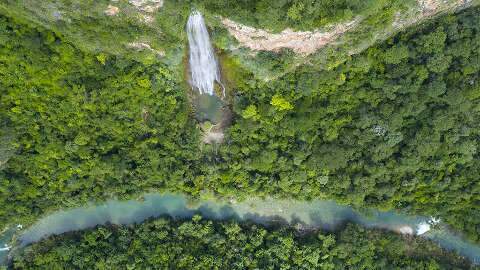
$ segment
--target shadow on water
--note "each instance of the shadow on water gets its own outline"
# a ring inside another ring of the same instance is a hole
[[[294,201],[250,198],[246,201],[237,203],[229,203],[221,201],[204,201],[191,203],[185,195],[165,194],[147,194],[142,201],[133,200],[129,201],[118,201],[112,200],[98,206],[92,205],[84,207],[59,211],[43,218],[20,234],[15,244],[18,249],[49,236],[91,228],[100,225],[112,224],[125,225],[142,222],[150,218],[168,216],[177,219],[190,218],[197,214],[212,220],[232,220],[248,222],[270,226],[293,226],[301,233],[320,229],[330,231],[337,230],[349,222],[360,224],[368,228],[377,228],[407,234],[415,234],[420,223],[427,222],[429,218],[414,216],[407,216],[392,212],[385,212],[373,211],[368,215],[361,214],[350,207],[339,205],[331,201]],[[452,233],[444,225],[421,235],[436,242],[446,249],[453,250],[477,263],[480,259],[480,247],[466,241]],[[2,235],[3,242],[10,244],[12,235],[7,236]]]

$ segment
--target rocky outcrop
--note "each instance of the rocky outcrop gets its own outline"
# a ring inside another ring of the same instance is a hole
[[[334,42],[346,32],[353,31],[361,24],[362,18],[358,17],[352,21],[341,23],[331,26],[329,30],[299,31],[294,31],[290,29],[286,29],[279,33],[272,33],[266,30],[253,28],[233,21],[226,18],[222,18],[222,23],[233,37],[240,43],[240,46],[248,48],[254,51],[273,51],[277,52],[283,49],[290,49],[298,54],[306,56],[311,54],[323,47]],[[442,12],[468,5],[474,0],[417,0],[417,7],[410,10],[402,14],[397,12],[395,20],[391,26],[385,26],[385,33],[379,33],[378,36],[389,36],[400,29],[405,28]],[[361,49],[352,51],[354,52],[361,51]]]
[[[127,47],[139,51],[147,50],[153,52],[159,56],[165,56],[165,52],[158,50],[153,49],[149,44],[140,42],[133,42],[128,44],[127,43]]]
[[[112,5],[108,5],[107,9],[103,12],[108,16],[114,16],[118,14],[120,10],[118,7]]]
[[[337,37],[356,26],[361,21],[360,17],[354,20],[346,23],[336,25],[332,27],[333,29],[329,31],[322,31],[318,30],[314,31],[294,31],[290,29],[286,29],[279,33],[271,33],[265,30],[257,29],[237,23],[224,17],[222,20],[223,25],[227,28],[230,34],[236,38],[241,45],[255,51],[279,51],[282,49],[287,48],[292,50],[297,53],[304,55],[308,55],[336,39]]]
[[[152,13],[156,11],[162,7],[164,3],[164,0],[129,0],[129,3],[135,6],[139,11],[148,13]]]

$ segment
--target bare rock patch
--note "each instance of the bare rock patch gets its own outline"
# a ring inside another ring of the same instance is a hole
[[[103,12],[108,16],[114,16],[118,14],[120,10],[118,7],[112,5],[108,5],[107,9]]]
[[[149,44],[141,42],[133,42],[126,45],[128,46],[128,47],[139,51],[146,50],[153,52],[159,56],[165,56],[165,52],[158,50],[152,48]]]
[[[129,0],[129,3],[136,7],[139,11],[148,13],[152,13],[156,11],[162,7],[164,3],[164,0]]]
[[[310,31],[294,31],[291,29],[286,29],[279,33],[271,33],[265,30],[258,29],[240,24],[223,17],[222,22],[232,36],[234,36],[241,45],[255,51],[279,51],[286,48],[291,49],[298,54],[307,55],[311,54],[320,48],[334,41],[341,35],[354,27],[360,22],[361,18],[356,18],[355,20],[345,23],[338,24],[333,26],[332,30],[324,32],[320,30]]]

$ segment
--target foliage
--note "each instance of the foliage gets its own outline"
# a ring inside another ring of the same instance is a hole
[[[403,209],[412,213],[437,216],[476,241],[480,240],[480,161],[478,151],[480,102],[479,7],[445,16],[418,28],[407,30],[332,67],[308,65],[266,84],[247,72],[238,73],[231,90],[234,94],[232,108],[236,116],[222,146],[200,145],[198,130],[191,118],[183,75],[156,58],[136,61],[133,57],[90,48],[79,40],[83,24],[43,28],[45,22],[36,24],[8,13],[2,2],[0,9],[8,15],[0,17],[0,118],[3,138],[13,141],[14,150],[0,144],[2,167],[0,174],[0,227],[7,223],[32,221],[51,210],[111,197],[128,198],[153,189],[183,192],[197,196],[210,192],[222,197],[273,196],[301,199],[332,199],[359,207],[371,207],[383,209]],[[173,13],[175,3],[168,1],[165,12],[173,12],[158,23],[171,26],[185,14],[184,7]],[[274,60],[276,54],[262,53],[262,57],[274,68],[287,69]],[[289,13],[294,19],[307,9],[307,2],[295,6]],[[95,31],[87,26],[90,39]]]
[[[190,10],[187,5],[176,5],[172,8],[170,1],[165,1],[164,7],[154,13],[142,12],[127,0],[112,2],[107,0],[91,1],[80,1],[62,0],[48,1],[26,0],[19,1],[15,0],[6,0],[0,2],[0,13],[9,17],[15,18],[18,22],[40,26],[52,32],[63,40],[67,40],[78,49],[90,53],[102,55],[101,53],[119,56],[123,58],[132,58],[141,63],[161,62],[180,65],[186,38],[184,31],[184,23],[189,14]],[[112,5],[119,9],[115,16],[108,16],[105,11]],[[153,50],[131,46],[136,43],[148,44]]]
[[[266,194],[277,194],[297,198],[329,198],[355,205],[389,209],[399,208],[422,214],[438,216],[461,231],[466,231],[472,239],[480,240],[480,183],[478,176],[480,169],[478,146],[480,131],[479,72],[480,47],[479,8],[473,8],[455,15],[444,16],[419,28],[408,30],[351,58],[337,67],[329,70],[306,65],[280,79],[268,83],[257,82],[237,87],[238,98],[233,109],[241,116],[230,129],[229,143],[220,149],[221,162],[217,167],[219,172],[211,174],[213,189],[228,195],[239,194],[238,190]],[[291,104],[293,110],[282,110],[281,104]],[[251,112],[255,109],[255,119],[244,116]],[[253,77],[245,77],[246,82]]]
[[[415,2],[411,1],[359,0],[281,0],[277,1],[267,0],[249,0],[235,1],[231,0],[227,1],[221,0],[206,0],[200,2],[196,5],[202,5],[207,10],[212,13],[221,15],[251,26],[259,28],[264,28],[275,31],[280,31],[286,28],[291,28],[299,30],[310,30],[330,24],[352,20],[356,16],[377,16],[383,13],[384,9],[393,8],[399,10],[408,6],[412,6]]]
[[[184,89],[166,66],[158,63],[147,65],[117,56],[104,54],[94,55],[82,52],[50,31],[31,28],[0,16],[0,121],[15,137],[14,143],[15,153],[0,173],[0,224],[23,218],[35,219],[37,215],[53,207],[57,208],[109,197],[113,194],[123,196],[140,192],[152,187],[163,188],[189,177],[187,161],[197,159],[197,131],[189,114],[190,110]]]
[[[202,220],[200,216],[196,216],[190,221],[173,221],[169,219],[159,219],[132,226],[119,226],[101,227],[91,230],[53,237],[28,247],[15,257],[10,269],[470,269],[477,269],[455,255],[441,250],[432,243],[418,238],[407,239],[395,234],[366,230],[354,225],[347,225],[345,229],[334,234],[323,232],[311,232],[303,235],[293,229],[279,228],[270,228],[249,224],[239,224],[235,222],[215,222]]]
[[[271,100],[270,104],[280,111],[288,110],[292,110],[293,108],[293,106],[285,99],[278,95],[274,95]]]
[[[235,1],[235,5],[227,1],[220,1],[221,3],[212,7],[207,4],[203,10],[208,15],[213,15],[209,23],[212,29],[212,37],[216,45],[238,58],[242,66],[254,73],[256,78],[269,81],[277,79],[287,73],[292,72],[299,66],[307,63],[318,68],[329,69],[348,60],[351,55],[359,53],[379,42],[383,41],[408,27],[415,27],[432,18],[432,13],[441,14],[451,12],[480,4],[480,0],[464,1],[449,0],[443,1],[433,1],[436,7],[435,11],[425,9],[425,1],[360,1],[367,5],[371,4],[372,8],[360,9],[345,18],[335,18],[333,12],[342,13],[346,8],[335,10],[334,5],[344,2],[335,0],[321,1],[246,1],[249,2],[265,2],[263,6],[275,7],[281,5],[305,6],[318,4],[322,2],[329,6],[328,10],[316,9],[303,9],[307,12],[319,13],[326,12],[331,14],[316,21],[311,25],[306,25],[312,17],[306,16],[293,25],[288,18],[291,9],[280,11],[269,9],[261,9],[262,14],[257,16],[265,17],[265,23],[255,20],[258,9],[252,5],[244,7],[242,5],[245,1]],[[287,27],[296,30],[304,30],[331,31],[334,25],[354,19],[354,23],[351,29],[335,37],[311,55],[296,54],[287,49],[277,52],[262,52],[255,53],[240,46],[236,40],[231,37],[215,15],[219,13],[238,22],[276,32],[283,30]],[[218,1],[200,1],[207,3],[215,3]],[[321,21],[330,22],[323,26]],[[346,1],[353,4],[357,1]]]

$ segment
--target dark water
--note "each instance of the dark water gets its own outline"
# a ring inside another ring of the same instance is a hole
[[[225,105],[221,99],[215,95],[203,94],[196,94],[193,101],[195,109],[195,115],[198,121],[201,122],[208,121],[214,124],[217,124],[221,122],[223,117],[223,108]]]
[[[380,228],[406,234],[415,234],[426,231],[421,226],[426,226],[431,218],[415,216],[408,216],[392,212],[371,211],[367,214],[361,214],[349,207],[340,205],[330,201],[313,201],[309,202],[268,199],[263,200],[254,198],[238,203],[231,203],[216,201],[202,201],[195,203],[189,202],[187,197],[182,195],[166,194],[147,194],[142,201],[109,201],[104,204],[96,206],[89,206],[59,211],[43,218],[26,230],[19,236],[17,244],[21,246],[36,242],[47,236],[72,231],[85,229],[109,223],[118,224],[129,224],[141,222],[148,218],[166,215],[176,218],[189,218],[196,214],[200,214],[207,219],[223,220],[234,219],[240,221],[249,220],[257,223],[269,225],[273,222],[282,222],[305,228],[321,228],[327,230],[334,230],[340,225],[346,222],[353,222],[369,228]],[[456,251],[460,254],[469,258],[476,263],[480,263],[480,247],[463,240],[440,225],[426,232],[422,236],[431,239],[447,249]],[[4,243],[9,241],[12,235],[1,238]]]

